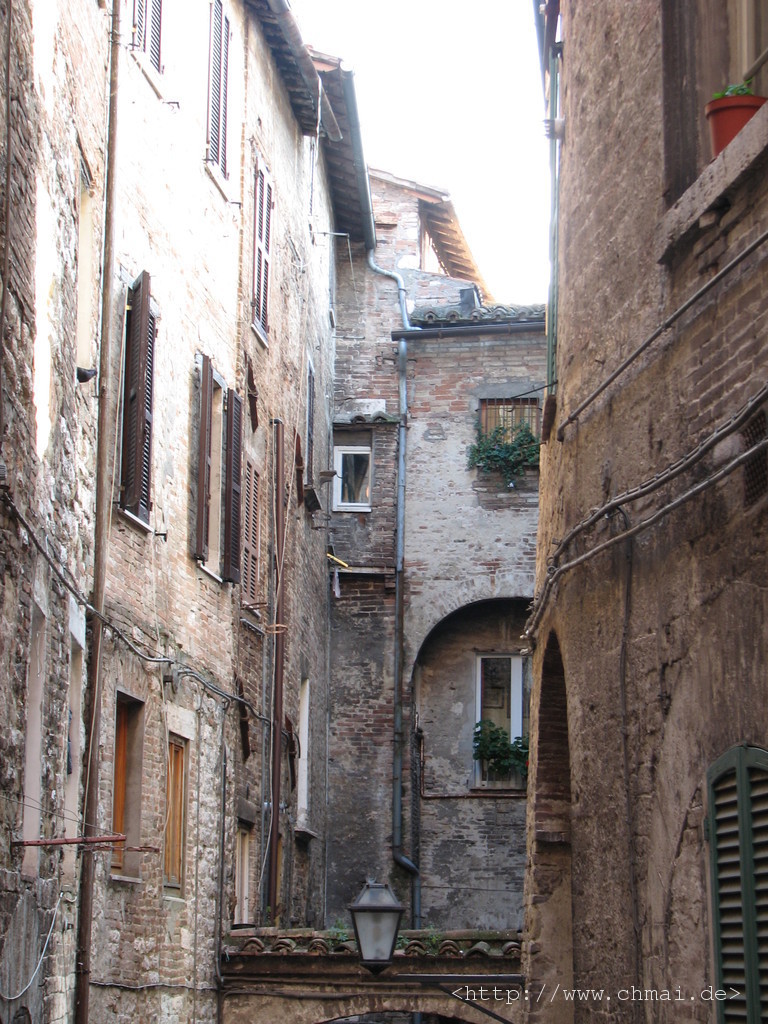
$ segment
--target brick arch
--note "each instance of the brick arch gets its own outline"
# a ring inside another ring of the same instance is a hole
[[[528,990],[534,993],[559,985],[566,989],[573,986],[573,952],[571,838],[571,785],[567,687],[560,647],[556,634],[551,632],[535,667],[534,695],[532,713],[532,771],[529,783],[529,861],[526,881],[523,968],[528,980]],[[545,1008],[533,999],[526,1007],[526,1022],[546,1021],[550,1024],[572,1024],[573,1005],[564,1001]]]
[[[550,841],[570,841],[571,779],[566,687],[564,670],[558,640],[553,631],[548,638],[542,665],[536,744],[536,773],[533,806],[535,834]]]

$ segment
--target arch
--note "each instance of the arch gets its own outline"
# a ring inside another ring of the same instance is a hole
[[[535,670],[540,666],[540,684],[534,687],[532,714],[532,776],[529,786],[529,861],[525,895],[526,915],[523,963],[530,991],[552,990],[556,984],[568,989],[573,983],[573,954],[571,836],[571,781],[567,691],[564,668],[557,635],[551,632]],[[572,1024],[573,1005],[562,1000],[543,1009],[532,999],[527,1015],[528,1021],[547,1020],[548,1024]]]

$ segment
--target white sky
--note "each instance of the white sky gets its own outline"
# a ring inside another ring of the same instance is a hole
[[[464,235],[497,302],[523,304],[546,302],[548,279],[549,151],[543,125],[545,115],[532,0],[479,0],[464,6],[449,0],[390,0],[382,5],[362,0],[290,0],[305,43],[342,59],[354,72],[364,149],[368,165],[450,192]]]

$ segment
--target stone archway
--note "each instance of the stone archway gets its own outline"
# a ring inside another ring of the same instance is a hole
[[[528,863],[525,894],[526,912],[523,962],[531,992],[554,991],[556,985],[567,989],[573,986],[573,950],[571,872],[571,790],[567,692],[564,669],[558,639],[553,631],[549,636],[540,663],[540,686],[535,683],[532,704],[532,775],[529,787],[531,798],[528,814]],[[527,1021],[545,1020],[550,1024],[572,1024],[574,1005],[561,999],[553,1003],[531,999],[528,1004]]]

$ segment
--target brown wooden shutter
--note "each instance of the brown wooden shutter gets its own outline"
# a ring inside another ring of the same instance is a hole
[[[242,574],[242,601],[246,604],[256,603],[258,590],[259,546],[259,476],[252,461],[246,458],[244,499],[243,503],[244,515],[243,563]]]
[[[202,360],[201,375],[198,450],[197,494],[197,509],[194,557],[205,562],[208,556],[208,527],[210,499],[212,417],[213,373],[210,357],[203,355]]]
[[[145,11],[147,0],[134,0],[133,17],[133,39],[132,44],[135,49],[144,50],[145,46]]]
[[[122,507],[148,523],[151,504],[152,407],[153,403],[153,373],[156,320],[150,309],[150,275],[144,271],[132,288],[126,354],[123,418],[122,478]]]
[[[308,369],[307,382],[307,425],[305,478],[310,485],[313,480],[314,440],[314,426],[315,376],[311,365]]]
[[[268,331],[268,301],[270,266],[271,230],[272,186],[264,168],[257,166],[255,173],[254,218],[254,259],[253,308],[253,322],[262,327],[264,331]]]
[[[149,30],[146,48],[152,65],[159,73],[161,70],[161,34],[162,12],[162,0],[146,0],[149,4]]]
[[[184,791],[185,745],[183,741],[171,736],[168,742],[167,784],[167,819],[165,837],[164,866],[164,876],[165,884],[174,888],[181,888],[183,873],[184,820]]]
[[[242,400],[234,389],[228,389],[227,396],[226,454],[224,546],[224,562],[222,570],[222,578],[226,581],[234,583],[240,582],[242,462],[242,430],[243,408]]]

